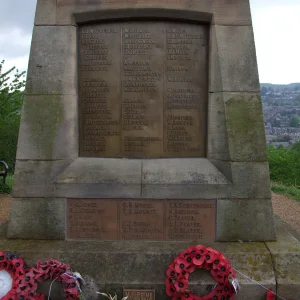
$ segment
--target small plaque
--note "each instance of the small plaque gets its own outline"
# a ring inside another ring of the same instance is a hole
[[[123,295],[124,297],[128,297],[128,300],[155,300],[155,290],[147,290],[129,289],[124,289],[123,291]]]
[[[213,241],[215,238],[215,222],[216,202],[213,200],[199,200],[135,199],[68,199],[67,204],[68,208],[67,225],[67,236],[71,239],[88,239],[111,240],[191,240],[209,240]]]

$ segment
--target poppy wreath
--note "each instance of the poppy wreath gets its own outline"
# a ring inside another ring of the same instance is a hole
[[[19,283],[17,290],[18,293],[24,297],[23,300],[30,300],[34,299],[39,300],[44,300],[45,298],[43,294],[36,293],[37,288],[39,284],[46,280],[56,281],[62,283],[64,287],[64,293],[65,299],[70,300],[79,300],[80,288],[76,277],[71,270],[69,265],[65,264],[54,259],[51,259],[43,263],[39,262],[33,267],[29,269],[25,274],[23,278]]]
[[[235,291],[231,280],[236,277],[236,273],[232,268],[229,261],[224,257],[222,253],[208,247],[201,245],[196,246],[192,246],[179,254],[169,266],[166,273],[167,277],[165,281],[166,291],[168,296],[172,297],[172,300],[230,300],[234,299]],[[188,282],[189,276],[196,268],[201,269],[209,270],[212,276],[217,283],[217,284],[211,293],[202,297],[193,294],[188,288]]]
[[[26,272],[28,268],[26,264],[24,263],[23,259],[11,253],[7,252],[1,252],[0,250],[0,271],[4,270],[8,272],[10,275],[12,279],[12,287],[10,291],[3,297],[2,296],[1,300],[13,300],[21,298],[19,297],[18,290],[19,284],[24,278]]]

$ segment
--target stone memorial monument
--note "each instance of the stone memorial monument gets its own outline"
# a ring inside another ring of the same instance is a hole
[[[140,288],[156,291],[156,299],[167,299],[164,290],[165,269],[176,254],[190,244],[243,241],[272,241],[276,239],[274,226],[261,99],[249,0],[38,0],[36,12],[18,146],[11,214],[7,234],[9,239],[28,239],[30,247],[22,244],[23,254],[33,260],[37,254],[46,258],[50,255],[67,262],[99,283],[99,289],[117,291]],[[224,251],[238,268],[243,264],[260,283],[275,288],[281,281],[275,278],[270,252],[263,243],[250,243],[246,248],[242,243],[216,244]],[[264,299],[266,292],[245,279],[240,299]],[[211,279],[204,278],[202,282],[190,282],[195,289],[204,291]],[[57,240],[39,242],[33,240]],[[276,252],[276,246],[268,247]]]
[[[269,178],[259,83],[249,1],[193,0],[123,0],[73,1],[68,0],[48,1],[38,0],[19,139],[13,195],[14,199],[8,233],[9,238],[42,239],[154,240],[262,241],[275,239],[269,184]]]

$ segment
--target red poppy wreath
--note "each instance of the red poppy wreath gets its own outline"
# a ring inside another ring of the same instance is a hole
[[[50,280],[55,281],[62,282],[64,286],[64,291],[65,299],[70,300],[78,300],[80,292],[80,287],[78,283],[77,278],[71,270],[69,265],[65,264],[54,259],[51,259],[43,263],[39,262],[35,266],[31,268],[26,272],[23,280],[19,282],[18,289],[18,293],[23,292],[25,296],[29,295],[33,297],[29,299],[34,299],[43,300],[45,295],[36,293],[37,288],[38,284],[46,280]]]
[[[24,263],[23,259],[17,256],[10,253],[0,252],[0,271],[4,271],[8,272],[11,277],[12,281],[11,287],[9,291],[1,298],[1,296],[0,295],[1,300],[12,300],[17,299],[18,295],[18,291],[19,283],[24,278],[26,271],[28,268],[26,264]]]
[[[192,246],[179,254],[169,266],[167,270],[167,278],[165,281],[167,295],[173,298],[171,300],[230,300],[234,299],[235,290],[232,284],[232,280],[236,277],[236,273],[232,268],[229,261],[224,257],[222,253],[211,248],[207,248],[201,245],[196,246]],[[217,283],[217,284],[211,293],[202,297],[193,294],[188,288],[188,280],[189,276],[196,268],[210,270],[212,276]]]

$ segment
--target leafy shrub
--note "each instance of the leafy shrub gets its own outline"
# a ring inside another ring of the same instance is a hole
[[[5,72],[3,71],[4,61],[0,62],[0,160],[4,160],[9,166],[11,172],[13,172],[15,163],[17,146],[19,128],[20,124],[20,119],[21,109],[23,101],[23,91],[25,84],[25,80],[22,79],[25,75],[25,72],[20,72],[14,67]]]

